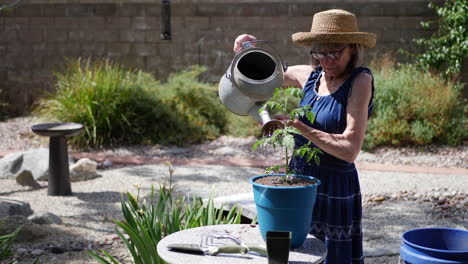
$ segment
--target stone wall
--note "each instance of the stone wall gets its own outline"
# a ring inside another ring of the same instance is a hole
[[[164,79],[172,72],[197,64],[207,67],[206,81],[218,81],[233,58],[232,47],[234,38],[240,33],[251,33],[260,39],[269,40],[289,65],[309,63],[308,51],[293,45],[290,37],[292,33],[310,30],[312,15],[316,12],[332,8],[341,8],[357,14],[360,30],[378,34],[377,48],[368,51],[368,59],[377,58],[388,52],[394,52],[399,48],[414,49],[413,38],[430,36],[431,32],[421,28],[419,23],[434,18],[434,12],[427,7],[428,0],[276,0],[265,1],[253,0],[228,1],[216,0],[171,0],[171,24],[172,40],[161,40],[161,0],[54,0],[25,0],[12,11],[0,13],[0,88],[3,92],[0,96],[10,104],[10,111],[15,114],[21,114],[30,110],[32,103],[46,91],[52,91],[52,70],[61,71],[66,57],[79,57],[108,58],[129,67],[137,67],[153,73],[160,79]]]

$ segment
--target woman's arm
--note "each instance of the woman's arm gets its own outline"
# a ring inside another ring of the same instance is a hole
[[[318,147],[329,154],[348,162],[354,162],[360,151],[364,140],[365,132],[367,127],[368,113],[368,107],[372,91],[372,77],[366,73],[362,73],[355,80],[352,89],[352,93],[348,100],[347,111],[347,126],[342,134],[331,134],[309,127],[297,119],[290,121],[290,126],[291,125],[300,130],[302,135],[308,139]]]
[[[284,74],[284,78],[283,85],[285,87],[293,87],[304,88],[309,76],[313,70],[312,66],[308,65],[297,65],[293,66],[290,66]]]

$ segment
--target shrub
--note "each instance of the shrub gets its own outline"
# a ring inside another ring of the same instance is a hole
[[[185,229],[209,225],[226,224],[240,224],[241,220],[241,210],[235,206],[231,209],[227,215],[223,215],[223,208],[215,208],[212,196],[205,204],[201,198],[190,199],[176,194],[175,188],[172,184],[172,178],[174,171],[169,163],[169,185],[164,184],[160,184],[159,189],[159,195],[157,200],[154,199],[155,195],[154,188],[152,190],[149,202],[139,202],[139,188],[136,197],[127,192],[127,202],[122,198],[121,205],[124,221],[115,221],[119,228],[116,230],[119,236],[124,242],[133,257],[133,263],[150,264],[161,263],[165,263],[158,255],[156,249],[157,245],[162,238],[172,233]],[[110,260],[108,260],[93,251],[87,253],[101,264],[118,263],[117,260],[108,253],[102,250],[101,252]]]
[[[439,18],[435,21],[423,22],[420,24],[425,28],[429,28],[432,24],[436,24],[438,28],[434,35],[429,39],[416,39],[415,42],[426,50],[423,53],[415,55],[417,60],[423,68],[430,68],[434,69],[445,77],[450,77],[455,76],[460,73],[462,66],[468,55],[468,1],[464,0],[447,0],[442,7],[429,2],[429,7],[435,10]]]
[[[171,138],[170,142],[166,143],[177,144],[178,142],[189,143],[194,143],[201,142],[205,140],[214,139],[227,131],[226,127],[228,123],[226,115],[226,110],[219,100],[216,87],[206,83],[199,82],[197,78],[204,70],[203,68],[195,67],[188,71],[183,71],[170,76],[167,82],[159,87],[158,96],[163,104],[168,107],[170,112],[173,116],[173,120],[168,121],[164,120],[160,120],[160,122],[167,122],[166,126],[174,129],[158,130],[156,131],[161,134],[156,138],[162,139]]]
[[[462,86],[452,82],[447,82],[439,76],[424,72],[408,65],[404,65],[397,69],[393,67],[379,70],[374,72],[376,86],[373,116],[370,120],[364,146],[367,150],[380,145],[393,145],[414,144],[421,145],[435,143],[457,145],[468,136],[466,128],[468,108],[460,96]]]
[[[227,119],[226,134],[231,136],[238,137],[247,137],[251,136],[260,137],[261,135],[261,126],[258,125],[252,117],[248,116],[240,116],[230,112],[227,112]]]
[[[55,85],[56,93],[50,95],[42,101],[34,112],[60,122],[76,122],[84,125],[84,132],[70,139],[71,144],[80,147],[96,148],[110,145],[151,143],[183,145],[215,138],[225,131],[227,121],[223,107],[217,99],[216,90],[213,86],[197,81],[197,76],[203,72],[204,68],[193,68],[187,71],[183,71],[170,76],[166,83],[158,82],[152,75],[142,71],[128,70],[117,64],[106,61],[91,62],[88,58],[85,62],[78,59],[69,61],[65,69],[61,72],[55,72],[56,81]]]

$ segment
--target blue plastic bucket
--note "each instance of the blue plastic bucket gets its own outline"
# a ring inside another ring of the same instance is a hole
[[[459,229],[449,228],[421,228],[419,229],[415,229],[405,232],[402,236],[403,243],[400,247],[400,256],[406,263],[413,264],[468,264],[468,231]]]
[[[254,199],[256,204],[259,227],[262,237],[266,242],[266,235],[267,231],[288,231],[292,233],[291,244],[291,248],[296,248],[302,245],[306,238],[310,229],[312,218],[312,213],[316,198],[317,188],[320,184],[319,180],[313,177],[296,175],[298,177],[315,180],[316,184],[307,186],[293,187],[285,187],[267,186],[256,183],[255,181],[260,178],[271,175],[259,175],[250,179],[250,183],[253,185],[254,195]]]

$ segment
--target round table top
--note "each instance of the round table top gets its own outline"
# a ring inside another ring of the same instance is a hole
[[[70,136],[75,135],[81,132],[84,128],[82,124],[76,123],[44,123],[42,124],[37,124],[32,126],[31,128],[32,132],[33,132],[41,136],[54,137],[66,136]]]
[[[238,254],[220,254],[216,256],[201,255],[184,253],[168,250],[167,247],[170,244],[185,243],[199,244],[203,235],[225,233],[227,233],[239,239],[244,243],[253,244],[259,243],[266,244],[261,236],[258,225],[238,224],[230,224],[228,225],[220,225],[206,226],[184,230],[168,235],[159,242],[157,246],[157,251],[160,257],[165,261],[171,264],[190,264],[194,263],[201,264],[235,264],[250,263],[248,264],[260,263],[264,264],[268,261],[266,257],[249,251],[246,255]],[[318,263],[323,260],[326,254],[326,249],[324,243],[312,235],[308,235],[305,242],[301,247],[290,251],[289,262],[299,262],[304,264],[309,263]],[[229,240],[223,239],[215,239],[220,242],[228,244],[233,244]]]

